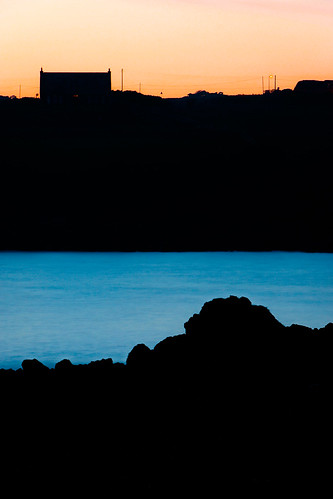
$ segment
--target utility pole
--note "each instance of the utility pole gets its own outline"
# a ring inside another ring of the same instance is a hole
[[[121,69],[121,92],[123,92],[124,88],[124,71],[125,70]]]
[[[262,89],[263,95],[265,92],[264,77],[265,76],[262,76]]]

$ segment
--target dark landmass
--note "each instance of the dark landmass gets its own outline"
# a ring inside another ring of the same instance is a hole
[[[10,485],[12,491],[47,495],[51,493],[78,497],[85,492],[97,497],[106,491],[111,495],[135,497],[141,492],[147,497],[187,497],[195,493],[209,498],[214,494],[241,497],[252,493],[259,497],[312,494],[319,498],[331,484],[332,455],[333,323],[318,330],[296,325],[285,327],[279,323],[265,307],[252,305],[247,298],[230,297],[211,301],[185,323],[185,334],[166,338],[152,349],[140,344],[129,353],[126,365],[113,363],[111,358],[76,367],[68,360],[61,361],[51,370],[35,360],[26,360],[18,371],[0,371],[1,401],[1,427],[3,432],[2,459],[2,486]]]
[[[1,195],[0,200],[0,250],[119,250],[123,251],[242,250],[291,250],[332,252],[333,248],[333,205],[331,201],[332,174],[333,94],[308,92],[308,87],[300,85],[299,91],[279,91],[268,95],[246,96],[227,96],[203,92],[180,99],[165,99],[128,92],[113,92],[108,103],[97,106],[76,102],[71,105],[47,105],[36,99],[1,99],[0,106]]]

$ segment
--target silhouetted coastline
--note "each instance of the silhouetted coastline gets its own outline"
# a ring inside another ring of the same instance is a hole
[[[263,306],[254,306],[246,297],[211,300],[185,323],[185,333],[167,338],[151,349],[139,344],[129,353],[126,365],[113,363],[110,358],[75,367],[69,360],[63,360],[50,370],[36,360],[25,360],[20,371],[0,370],[2,402],[2,428],[9,434],[2,452],[4,482],[13,483],[18,475],[21,481],[15,484],[15,490],[32,490],[37,494],[50,487],[57,493],[98,493],[107,489],[115,493],[145,493],[150,497],[199,493],[253,493],[261,497],[290,493],[313,493],[320,495],[331,482],[331,436],[333,377],[331,358],[333,337],[333,323],[318,330],[296,325],[285,327]]]
[[[36,99],[1,100],[0,107],[1,184],[2,188],[0,202],[1,250],[137,251],[274,250],[332,252],[333,246],[331,187],[332,174],[330,167],[333,95],[283,91],[266,95],[230,96],[202,92],[179,99],[165,99],[129,92],[113,92],[107,104],[97,105],[75,102],[70,105],[47,105]]]

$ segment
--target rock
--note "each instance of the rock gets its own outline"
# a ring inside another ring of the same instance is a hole
[[[49,369],[39,361],[36,359],[27,359],[22,362],[22,367],[24,372],[34,372],[39,371],[37,372],[44,371],[48,371]]]
[[[138,344],[132,349],[127,358],[126,363],[127,367],[132,368],[141,369],[149,366],[151,359],[151,350],[144,344]]]
[[[90,369],[95,369],[97,370],[104,369],[102,370],[107,369],[113,368],[113,362],[112,358],[103,359],[95,361],[90,362],[87,366]]]
[[[233,336],[228,339],[238,342],[240,338],[234,335],[235,331],[244,338],[249,337],[250,332],[256,335],[259,331],[271,329],[277,330],[281,330],[283,327],[265,307],[252,305],[249,299],[244,297],[238,298],[233,295],[226,299],[218,298],[204,304],[199,314],[194,314],[184,325],[186,334],[194,338],[204,336],[219,342],[226,340],[226,335],[233,332]]]
[[[71,361],[67,359],[64,359],[55,364],[55,368],[56,370],[63,369],[70,369],[74,367]]]
[[[67,487],[68,478],[74,491],[96,493],[96,483],[106,486],[111,480],[113,489],[120,493],[144,494],[149,497],[165,495],[190,494],[212,495],[218,490],[227,493],[231,490],[241,497],[252,492],[260,497],[283,495],[286,489],[317,494],[322,484],[330,485],[331,479],[331,462],[327,457],[332,446],[331,434],[333,381],[332,367],[333,324],[317,330],[299,326],[286,327],[279,323],[265,307],[254,306],[247,298],[232,297],[209,301],[185,325],[185,334],[167,337],[152,349],[140,343],[128,355],[126,366],[119,363],[116,370],[111,358],[75,367],[67,358],[57,363],[54,370],[49,370],[35,359],[22,362],[23,370],[5,379],[1,371],[2,393],[6,395],[2,414],[8,417],[3,425],[17,441],[9,443],[14,452],[22,445],[29,458],[16,463],[11,481],[21,475],[24,484],[45,479],[44,489],[50,483],[59,484],[59,466],[68,471],[60,488]],[[48,455],[41,451],[47,445]],[[12,471],[12,460],[7,460]]]

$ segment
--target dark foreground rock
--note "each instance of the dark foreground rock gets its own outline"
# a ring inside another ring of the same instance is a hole
[[[126,365],[114,364],[110,358],[77,367],[65,359],[50,370],[37,361],[24,361],[22,370],[0,372],[2,403],[1,415],[4,444],[2,448],[3,487],[7,484],[17,491],[31,492],[37,495],[56,493],[64,495],[90,493],[97,497],[106,491],[112,495],[144,494],[149,497],[180,496],[196,493],[210,497],[212,493],[234,495],[253,493],[262,497],[286,494],[319,493],[330,483],[332,459],[329,451],[333,443],[331,428],[333,384],[332,354],[333,350],[333,323],[319,330],[299,326],[283,327],[265,307],[252,305],[247,298],[230,297],[211,301],[185,323],[185,334],[167,338],[151,349],[144,345],[137,345],[129,354]]]

